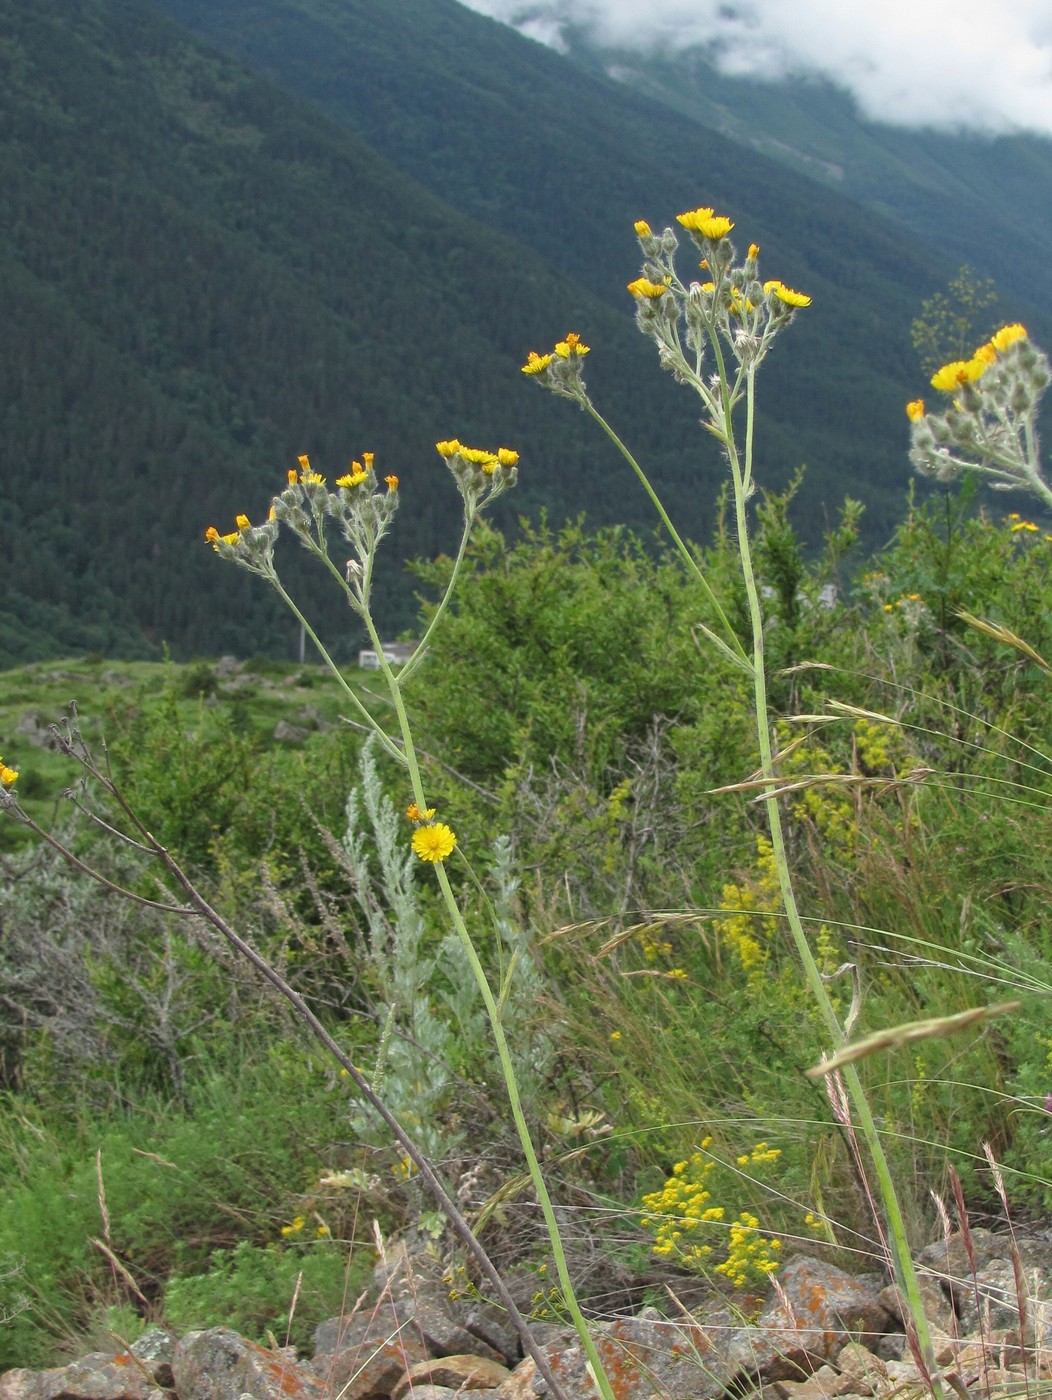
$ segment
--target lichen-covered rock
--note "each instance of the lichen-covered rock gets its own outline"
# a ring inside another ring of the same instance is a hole
[[[165,1393],[157,1384],[150,1370],[130,1352],[91,1354],[67,1366],[35,1372],[27,1370],[11,1370],[0,1376],[0,1400],[68,1400],[167,1400]]]
[[[639,1317],[618,1319],[597,1326],[593,1340],[617,1400],[648,1400],[657,1393],[665,1400],[712,1400],[724,1392],[731,1373],[724,1357],[704,1328],[689,1322],[670,1322],[648,1309]],[[554,1377],[569,1400],[595,1400],[597,1392],[587,1370],[586,1359],[580,1343],[568,1346],[548,1344],[542,1348]],[[497,1392],[498,1400],[531,1400],[549,1393],[531,1357],[522,1362]]]
[[[241,1395],[248,1394],[255,1400],[328,1400],[325,1386],[306,1364],[298,1364],[285,1352],[270,1351],[225,1327],[190,1332],[176,1343],[172,1359],[174,1385],[180,1400],[240,1400]]]
[[[755,1325],[739,1329],[730,1342],[729,1355],[735,1370],[772,1380],[804,1378],[824,1363],[835,1360],[844,1344],[855,1339],[871,1345],[888,1329],[891,1319],[879,1301],[880,1280],[849,1275],[832,1265],[799,1255],[779,1274],[779,1289],[767,1300]]]
[[[321,1343],[334,1345],[332,1350],[319,1350],[310,1364],[312,1372],[333,1395],[339,1394],[342,1400],[359,1400],[366,1396],[389,1395],[408,1370],[416,1363],[430,1359],[426,1342],[414,1327],[402,1325],[393,1309],[397,1301],[388,1298],[368,1312],[360,1312],[345,1320],[340,1328],[324,1323],[325,1331],[319,1328]]]
[[[485,1357],[464,1354],[426,1360],[413,1365],[392,1391],[390,1400],[401,1400],[406,1394],[417,1400],[422,1386],[447,1387],[459,1392],[495,1391],[511,1375],[506,1367]]]

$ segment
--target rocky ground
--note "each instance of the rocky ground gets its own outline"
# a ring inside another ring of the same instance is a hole
[[[306,1360],[287,1348],[269,1350],[222,1327],[175,1337],[155,1328],[125,1351],[92,1354],[71,1365],[42,1371],[12,1370],[0,1377],[0,1400],[449,1400],[472,1391],[470,1400],[534,1400],[552,1391],[497,1307],[477,1300],[453,1302],[430,1261],[403,1248],[393,1250],[377,1269],[372,1287],[346,1316],[323,1321],[316,1330],[314,1355]],[[876,1275],[854,1276],[802,1253],[789,1261],[752,1319],[723,1297],[686,1310],[670,1295],[667,1309],[652,1308],[596,1324],[596,1342],[618,1400],[749,1400],[822,1400],[826,1397],[884,1397],[926,1385],[907,1343],[896,1290]],[[943,1377],[957,1394],[1032,1393],[1052,1382],[1052,1242],[1039,1238],[1020,1241],[1014,1259],[1011,1237],[975,1229],[969,1251],[960,1236],[929,1247],[921,1257],[921,1287]],[[596,1394],[573,1331],[543,1322],[534,1331],[541,1359],[565,1400],[593,1400]]]

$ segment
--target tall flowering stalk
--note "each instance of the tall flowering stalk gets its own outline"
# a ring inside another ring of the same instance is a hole
[[[330,486],[304,455],[297,470],[289,470],[286,488],[274,498],[266,522],[256,527],[239,514],[234,531],[222,535],[214,526],[206,530],[206,539],[221,556],[269,582],[300,621],[355,710],[387,752],[407,771],[412,799],[406,814],[412,826],[411,847],[418,859],[433,867],[449,919],[464,951],[487,1012],[512,1114],[533,1185],[545,1220],[566,1308],[572,1317],[603,1400],[616,1399],[575,1294],[553,1205],[524,1113],[511,1052],[500,1014],[508,987],[494,994],[454,893],[445,864],[457,848],[456,833],[428,806],[420,765],[404,699],[404,687],[426,656],[430,641],[456,587],[472,530],[484,506],[517,483],[518,453],[503,447],[496,452],[466,447],[455,439],[436,443],[436,450],[450,471],[463,502],[463,529],[459,549],[444,593],[424,637],[409,662],[396,673],[388,662],[371,612],[370,597],[376,551],[399,505],[399,479],[386,475],[382,491],[375,474],[373,453],[366,453]],[[392,740],[358,699],[323,644],[281,582],[274,561],[274,548],[283,524],[328,571],[370,636],[396,714],[400,744]],[[353,553],[341,570],[331,557],[328,526],[333,521]],[[541,1360],[537,1362],[550,1386],[555,1383]]]
[[[755,379],[777,337],[812,300],[778,280],[760,278],[758,245],[752,244],[740,262],[730,238],[733,222],[705,206],[677,216],[701,256],[702,281],[682,282],[674,264],[680,240],[670,227],[656,234],[644,220],[634,226],[643,256],[642,274],[627,286],[636,304],[637,325],[656,345],[661,365],[702,399],[704,428],[721,444],[732,480],[740,566],[748,604],[752,645],[745,649],[713,597],[720,630],[707,633],[724,656],[750,675],[765,808],[784,913],[807,982],[834,1051],[846,1045],[847,1035],[828,993],[799,912],[787,856],[772,745],[764,646],[764,616],[750,543],[747,503],[754,490]],[[879,1183],[886,1233],[879,1218],[876,1222],[910,1311],[915,1352],[934,1391],[940,1393],[931,1339],[910,1254],[903,1217],[891,1173],[863,1086],[853,1065],[843,1069],[843,1081]],[[583,375],[584,359],[590,349],[573,333],[546,354],[531,352],[522,370],[539,384],[581,406],[616,443],[647,491],[681,552],[700,576],[694,557],[686,550],[641,467],[590,401]],[[733,418],[739,407],[744,411],[744,438],[739,445]]]

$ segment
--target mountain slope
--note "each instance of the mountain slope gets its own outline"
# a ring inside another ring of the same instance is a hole
[[[403,506],[381,580],[383,614],[390,627],[411,625],[417,607],[396,563],[455,543],[460,501],[432,449],[437,437],[512,443],[524,451],[523,489],[504,515],[548,501],[559,516],[588,503],[600,520],[621,514],[605,472],[613,456],[521,380],[521,340],[548,334],[538,308],[555,305],[600,327],[623,392],[643,408],[647,394],[627,360],[636,338],[626,321],[566,289],[539,261],[430,198],[355,139],[193,41],[169,21],[133,0],[43,0],[33,7],[0,0],[6,42],[0,50],[0,326],[0,507],[11,526],[0,570],[0,665],[67,647],[139,653],[168,641],[179,653],[284,649],[292,631],[258,582],[220,565],[201,540],[206,523],[226,524],[238,508],[258,517],[300,451],[332,470],[367,448],[404,479]],[[317,604],[345,652],[354,647],[343,604],[324,599]],[[559,423],[563,473],[541,481],[538,460]]]
[[[639,269],[630,224],[641,216],[660,226],[683,209],[710,202],[737,219],[739,235],[763,245],[766,271],[812,293],[816,303],[764,370],[763,479],[781,484],[802,460],[810,466],[806,493],[813,534],[822,508],[834,509],[846,489],[868,499],[871,539],[883,537],[899,513],[906,479],[902,403],[918,389],[908,329],[919,302],[953,271],[855,203],[628,90],[448,0],[162,0],[165,11],[291,92],[303,93],[322,112],[361,134],[384,157],[481,223],[513,234],[547,259],[569,286],[585,288],[620,308],[626,305],[624,285]],[[548,339],[566,328],[557,314],[551,318]],[[600,354],[589,361],[590,378],[602,372]]]
[[[588,71],[607,73],[636,93],[664,103],[673,110],[862,203],[932,247],[998,281],[1009,295],[1052,303],[1052,226],[1049,222],[1049,191],[1052,187],[1052,140],[1034,135],[997,136],[912,129],[875,123],[862,117],[849,95],[824,80],[795,78],[772,84],[718,73],[699,49],[657,54],[599,49],[577,37],[570,43],[569,54]]]

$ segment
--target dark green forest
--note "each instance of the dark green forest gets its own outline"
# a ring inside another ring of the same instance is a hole
[[[9,527],[0,578],[0,665],[60,653],[293,655],[295,631],[244,579],[219,581],[201,532],[243,510],[257,519],[301,451],[330,473],[366,449],[404,481],[403,506],[377,592],[380,619],[391,632],[413,627],[418,605],[401,562],[452,547],[458,511],[432,450],[440,436],[516,447],[523,456],[522,488],[497,521],[513,527],[516,513],[653,527],[644,496],[612,485],[615,453],[530,391],[517,370],[526,352],[578,327],[593,345],[589,382],[648,466],[686,535],[703,541],[712,532],[719,459],[637,341],[624,284],[639,271],[632,220],[662,220],[702,200],[719,202],[764,249],[771,270],[812,293],[815,305],[788,351],[770,363],[759,435],[764,481],[779,487],[806,463],[798,515],[804,539],[816,542],[847,491],[866,502],[865,540],[881,544],[903,511],[903,403],[917,388],[908,326],[918,304],[954,271],[854,204],[451,3],[368,5],[167,6],[173,19],[140,0],[47,0],[31,7],[1,0],[0,164],[6,193],[0,212],[0,504]],[[359,644],[358,629],[325,598],[316,613],[344,657]],[[207,39],[239,50],[225,58],[174,22],[211,28]],[[300,560],[290,560],[290,582],[300,588]]]

